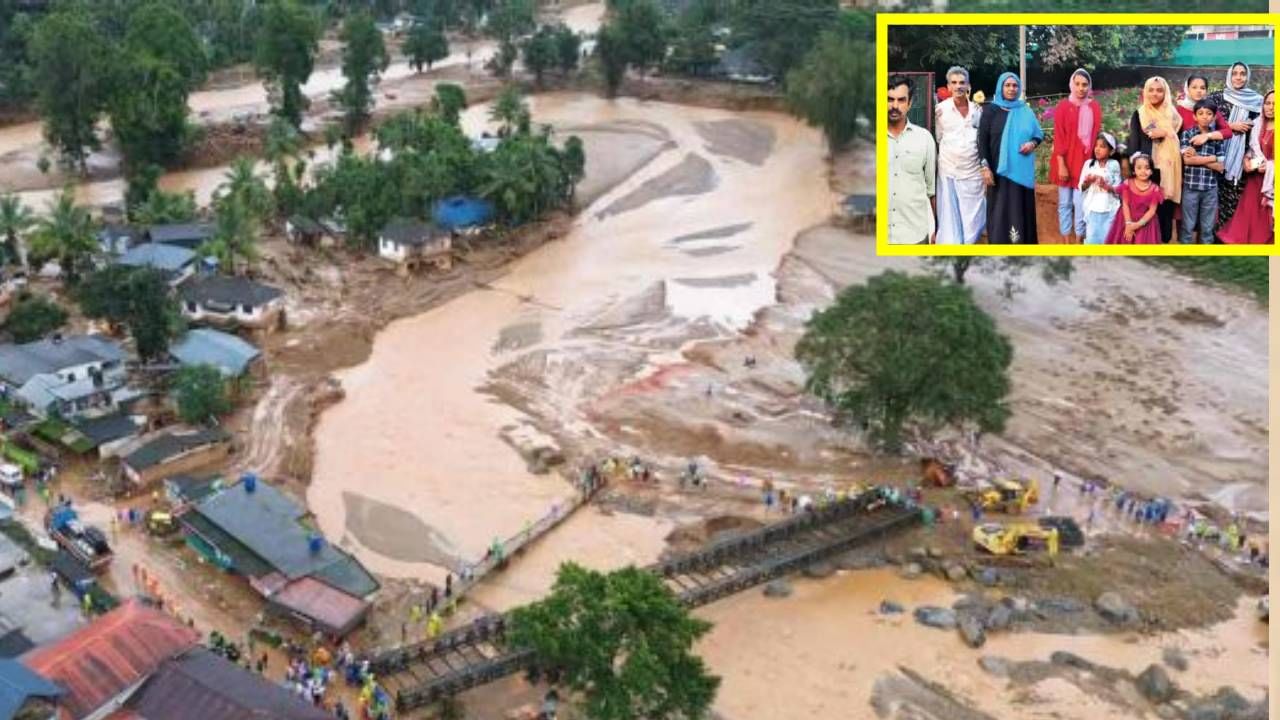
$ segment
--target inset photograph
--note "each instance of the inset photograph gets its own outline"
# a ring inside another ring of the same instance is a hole
[[[884,146],[878,157],[882,202],[877,230],[882,253],[917,246],[1004,246],[998,254],[1023,245],[1054,245],[1070,254],[1269,254],[1275,245],[1274,104],[1275,25],[1272,19],[1259,15],[1256,23],[1228,25],[1138,24],[1128,15],[1124,24],[993,24],[970,25],[975,16],[948,16],[959,22],[937,24],[936,17],[894,15],[880,18],[886,35],[879,68],[884,84]],[[1000,17],[1038,20],[1060,16],[1024,15]],[[1163,17],[1179,21],[1187,16],[1144,16],[1144,23]]]

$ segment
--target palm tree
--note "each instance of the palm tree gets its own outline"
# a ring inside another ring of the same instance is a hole
[[[11,192],[0,197],[0,232],[5,238],[6,260],[10,262],[20,261],[26,270],[26,253],[24,248],[20,243],[20,239],[29,229],[35,225],[35,218],[31,211],[23,204],[18,196]]]
[[[220,265],[232,274],[236,273],[238,259],[243,259],[247,264],[257,259],[256,244],[260,230],[260,222],[250,209],[232,195],[228,195],[218,203],[213,238],[199,248],[201,255],[217,257]]]
[[[513,85],[507,85],[499,95],[490,111],[490,120],[502,122],[499,132],[500,137],[506,137],[511,134],[512,130],[520,126],[523,118],[528,116],[528,111],[518,88]]]
[[[273,202],[271,194],[264,181],[256,175],[254,159],[242,155],[232,163],[225,176],[225,180],[219,187],[214,199],[214,207],[231,200],[240,205],[241,209],[247,211],[258,221],[264,220],[272,208]]]
[[[38,221],[37,228],[32,238],[31,250],[38,258],[56,258],[63,272],[71,283],[78,282],[80,271],[85,264],[98,250],[92,219],[87,210],[76,205],[73,185],[67,185],[59,195],[50,202],[48,214]]]

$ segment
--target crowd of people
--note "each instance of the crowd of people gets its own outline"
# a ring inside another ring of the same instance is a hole
[[[1058,242],[1094,244],[1222,243],[1257,244],[1274,243],[1274,92],[1262,94],[1250,87],[1251,69],[1239,61],[1228,68],[1223,89],[1210,92],[1207,76],[1192,74],[1176,99],[1164,77],[1148,77],[1143,86],[1140,106],[1131,115],[1125,145],[1102,129],[1102,108],[1092,96],[1092,76],[1082,67],[1070,74],[1067,96],[1055,106],[1047,180],[1057,188]],[[969,71],[956,65],[947,71],[946,97],[934,107],[934,134],[908,121],[913,87],[912,78],[896,74],[889,79],[889,242],[895,244],[1015,244],[1043,242],[1036,216],[1036,149],[1047,139],[1039,119],[1026,101],[1018,74],[1002,73],[989,103],[970,91]],[[1122,177],[1121,157],[1128,159],[1129,178]]]

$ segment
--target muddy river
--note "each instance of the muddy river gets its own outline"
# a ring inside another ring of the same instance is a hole
[[[584,209],[568,236],[521,259],[493,288],[476,291],[419,316],[395,322],[377,336],[369,361],[340,375],[348,397],[323,415],[316,430],[316,461],[308,499],[326,533],[347,541],[364,561],[382,573],[438,578],[461,559],[478,557],[495,536],[507,537],[566,497],[571,488],[556,475],[533,475],[501,435],[523,425],[522,414],[478,391],[492,370],[526,355],[554,365],[581,343],[573,332],[662,287],[671,324],[699,322],[729,333],[746,325],[758,308],[774,301],[773,271],[798,231],[827,217],[835,204],[824,175],[821,135],[788,117],[772,114],[744,114],[562,93],[534,98],[532,110],[535,121],[570,126],[585,139],[589,161],[587,176],[620,178],[613,188],[595,187],[598,198]],[[570,392],[558,416],[566,423],[581,422]],[[712,245],[731,248],[711,261],[687,250]],[[485,108],[473,108],[464,122],[471,126],[484,121]]]

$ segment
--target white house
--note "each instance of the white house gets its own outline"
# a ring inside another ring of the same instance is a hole
[[[215,275],[205,275],[192,278],[179,287],[183,315],[192,321],[231,326],[241,326],[263,329],[273,329],[282,323],[284,308],[284,294],[277,288],[237,276]]]
[[[378,247],[379,255],[383,258],[405,266],[411,267],[420,263],[432,263],[439,269],[446,270],[451,267],[452,236],[434,225],[419,220],[399,218],[390,221],[379,234]]]
[[[15,395],[29,405],[33,413],[43,416],[56,412],[64,417],[88,416],[107,413],[115,409],[122,400],[132,397],[133,391],[125,387],[126,378],[125,353],[119,345],[106,337],[95,335],[79,335],[64,338],[57,335],[51,338],[19,345],[12,344],[0,346],[0,391],[6,396]]]

